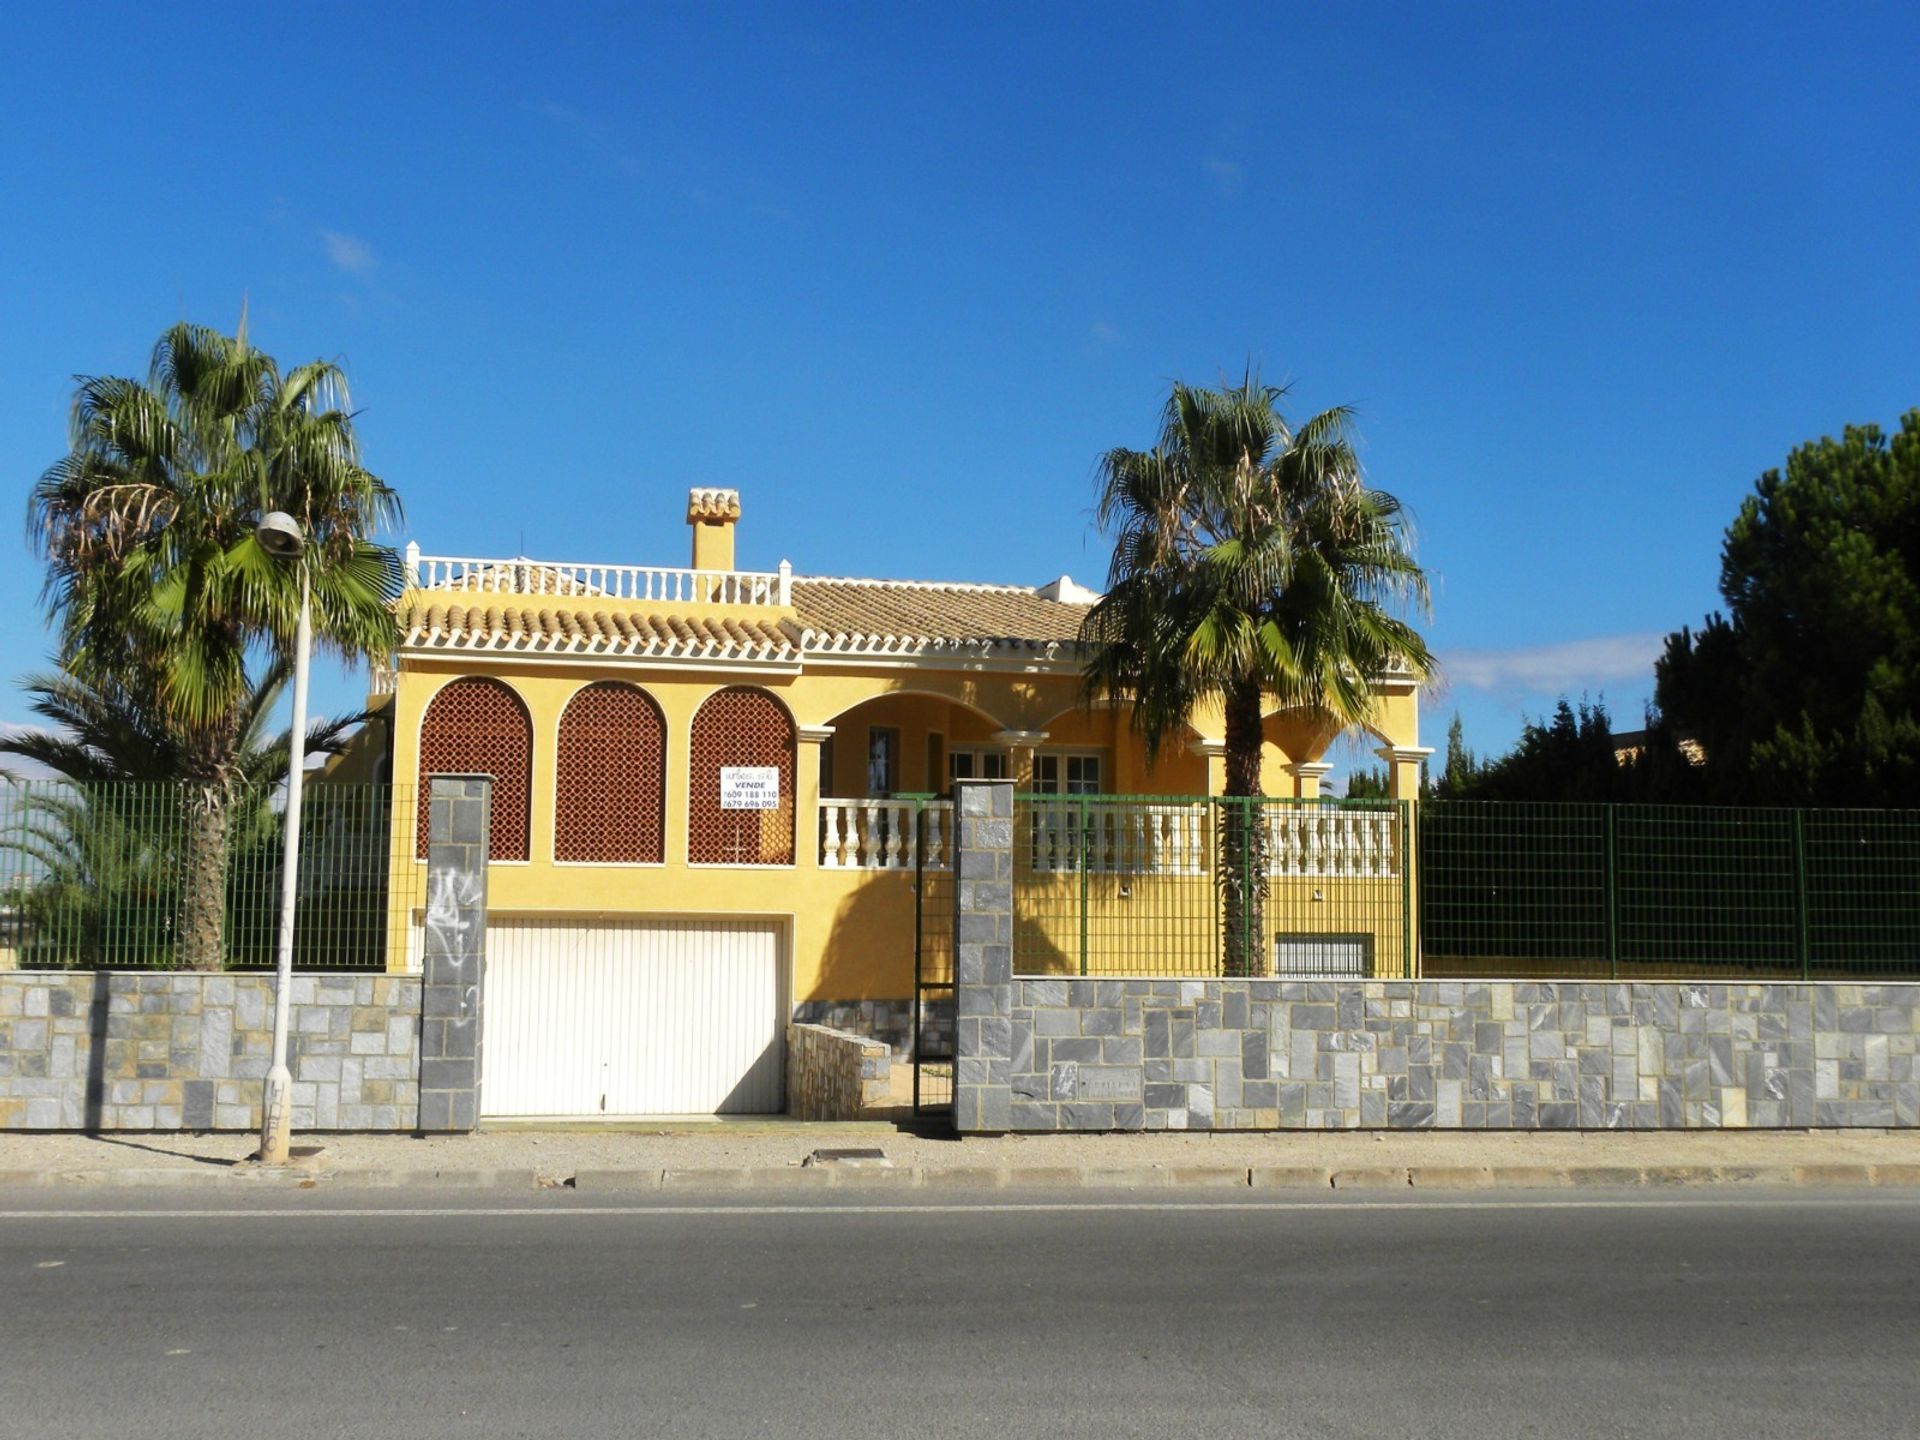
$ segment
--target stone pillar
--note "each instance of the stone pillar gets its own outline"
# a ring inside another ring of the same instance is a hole
[[[962,780],[955,783],[954,926],[957,1026],[954,1095],[955,1126],[960,1133],[1000,1133],[1009,1129],[1011,1100],[1013,897],[1013,780]]]
[[[486,919],[486,894],[490,825],[490,776],[430,776],[429,848],[423,962],[418,1127],[421,1133],[469,1132],[476,1129],[482,1056],[480,1042]]]
[[[1290,763],[1288,768],[1294,780],[1294,791],[1297,798],[1304,800],[1314,800],[1320,797],[1323,780],[1333,767],[1329,761],[1296,761]]]

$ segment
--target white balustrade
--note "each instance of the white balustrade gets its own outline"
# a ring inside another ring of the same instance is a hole
[[[408,580],[417,587],[430,590],[522,596],[591,597],[675,603],[710,603],[778,606],[790,603],[792,570],[784,564],[778,572],[723,571],[680,568],[419,555],[409,550]]]
[[[1042,798],[1022,803],[1019,819],[1029,872],[1078,874],[1084,857],[1087,872],[1099,875],[1202,875],[1213,863],[1215,807],[1201,803],[1082,803],[1074,798]],[[1269,872],[1275,878],[1391,877],[1398,875],[1398,813],[1311,805],[1266,805]],[[916,816],[922,817],[926,869],[950,869],[953,825],[951,802],[827,797],[820,801],[820,863],[823,869],[915,870],[921,837],[916,836]]]
[[[1078,873],[1083,859],[1089,874],[1156,875],[1199,875],[1211,867],[1216,807],[1202,803],[1082,801],[1071,798],[1036,798],[1022,807],[1027,866],[1031,873]],[[1265,805],[1270,874],[1278,878],[1392,877],[1397,874],[1397,812],[1349,809],[1328,805]]]
[[[919,867],[916,816],[925,815],[925,869],[940,870],[950,869],[951,802],[827,797],[820,800],[820,866],[827,869],[912,871]]]
[[[1398,874],[1397,847],[1398,816],[1395,811],[1305,805],[1268,807],[1269,870],[1273,876],[1307,878],[1390,877]]]

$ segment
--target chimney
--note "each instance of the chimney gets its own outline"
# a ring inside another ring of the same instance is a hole
[[[697,487],[689,490],[687,520],[692,529],[692,569],[731,572],[735,567],[735,527],[741,512],[738,490],[725,488]]]

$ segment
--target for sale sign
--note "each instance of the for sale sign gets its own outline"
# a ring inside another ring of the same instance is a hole
[[[720,805],[723,810],[775,810],[780,802],[778,767],[762,767],[721,767],[720,772]]]

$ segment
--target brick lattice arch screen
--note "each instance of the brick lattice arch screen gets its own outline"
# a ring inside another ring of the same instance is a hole
[[[662,861],[666,738],[664,720],[652,700],[638,687],[605,681],[584,687],[568,702],[558,730],[555,851],[556,861],[588,863],[658,863]]]
[[[428,779],[433,774],[483,774],[492,776],[489,859],[523,861],[529,859],[530,770],[532,747],[531,724],[523,704],[507,686],[489,678],[461,678],[442,688],[429,703],[422,723],[418,796],[417,856],[427,856],[429,808]]]
[[[795,844],[795,727],[786,709],[768,693],[747,687],[720,691],[704,703],[693,720],[690,748],[689,862],[703,864],[793,864]],[[780,806],[771,810],[723,810],[720,805],[720,769],[735,766],[772,767],[778,771]]]

